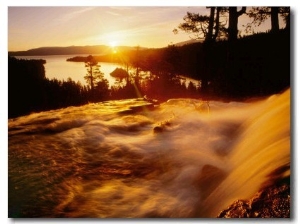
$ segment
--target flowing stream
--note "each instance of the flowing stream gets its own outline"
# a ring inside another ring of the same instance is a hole
[[[273,181],[290,175],[289,169],[281,169],[290,165],[290,90],[281,94],[272,96],[266,99],[253,102],[205,102],[193,99],[173,99],[159,105],[154,105],[140,98],[106,102],[31,114],[8,121],[8,153],[9,203],[8,207],[9,217],[77,217],[100,218],[138,218],[161,217],[178,218],[201,217],[216,217],[218,213],[236,200],[250,198],[263,186]]]

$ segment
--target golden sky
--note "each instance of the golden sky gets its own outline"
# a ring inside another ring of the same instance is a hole
[[[108,45],[113,43],[117,45],[152,47],[164,47],[171,43],[176,43],[182,41],[188,40],[189,36],[183,32],[176,35],[172,32],[182,20],[187,11],[204,13],[208,10],[204,7],[157,7],[153,6],[147,7],[124,7],[119,6],[115,7],[63,7],[8,7],[8,50],[25,50],[45,46],[60,46],[83,45]]]
[[[70,6],[65,7],[61,6],[27,6],[23,7],[15,6],[8,6],[8,50],[13,51],[26,50],[34,48],[49,46],[70,46],[75,45],[79,46],[92,45],[114,45],[151,47],[155,48],[169,46],[167,45],[189,40],[190,36],[182,31],[175,35],[172,31],[182,22],[184,17],[188,11],[201,14],[208,14],[210,11],[203,6],[190,7],[186,6],[89,6],[86,7]],[[248,22],[246,15],[239,18],[239,27]],[[261,25],[261,29],[267,29],[268,23]]]

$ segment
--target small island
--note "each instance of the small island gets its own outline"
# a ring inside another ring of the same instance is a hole
[[[119,58],[115,57],[111,54],[105,54],[107,55],[103,55],[93,56],[96,61],[99,62],[109,62],[118,63],[120,62]],[[86,62],[87,60],[88,55],[86,56],[77,56],[65,59],[67,60],[65,61],[72,62]]]
[[[128,72],[125,70],[121,68],[117,68],[112,72],[110,74],[111,76],[116,78],[123,79],[128,78],[129,76]]]

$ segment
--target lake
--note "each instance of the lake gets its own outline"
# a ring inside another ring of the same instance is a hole
[[[81,84],[85,85],[86,83],[84,76],[86,75],[87,71],[83,62],[67,62],[66,59],[76,56],[74,55],[46,55],[44,56],[15,56],[16,58],[21,59],[42,59],[46,60],[45,69],[46,77],[50,79],[55,78],[59,80],[67,80],[69,77],[76,82],[80,81]],[[110,86],[114,85],[116,79],[109,74],[117,67],[121,67],[121,64],[114,63],[100,62],[100,71],[104,73],[104,77],[108,80]],[[86,55],[81,55],[84,56]]]
[[[69,62],[65,59],[71,58],[75,56],[89,56],[87,55],[45,55],[43,56],[13,56],[19,59],[42,59],[46,60],[45,69],[46,77],[50,79],[55,78],[59,80],[66,80],[70,77],[75,82],[79,81],[81,84],[86,85],[86,80],[85,82],[84,76],[86,75],[87,71],[83,62]],[[110,75],[110,73],[118,67],[122,67],[123,66],[117,63],[100,62],[100,71],[104,73],[104,77],[108,80],[110,86],[114,86],[116,79]],[[199,86],[199,80],[192,79],[182,75],[180,75],[181,82],[186,81],[186,87],[191,80],[196,86]]]

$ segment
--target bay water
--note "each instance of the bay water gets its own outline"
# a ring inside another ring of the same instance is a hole
[[[84,62],[70,62],[66,60],[75,56],[89,56],[87,55],[46,55],[44,56],[15,56],[16,58],[21,59],[28,59],[26,60],[35,59],[41,59],[46,60],[46,64],[44,65],[45,69],[46,77],[50,79],[55,78],[59,80],[65,80],[65,81],[69,78],[76,82],[80,82],[83,86],[87,84],[84,78],[87,72]],[[108,80],[110,86],[114,85],[116,79],[109,74],[118,67],[122,67],[121,65],[116,63],[100,62],[100,71],[104,73],[104,77]]]

